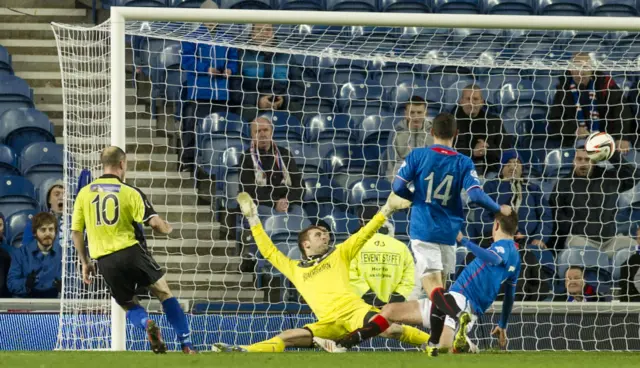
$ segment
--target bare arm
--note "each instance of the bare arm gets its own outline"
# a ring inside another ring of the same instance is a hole
[[[148,221],[148,225],[152,227],[153,230],[162,234],[167,235],[171,233],[173,229],[171,225],[166,221],[161,218],[161,217],[156,215],[156,216],[151,217]]]
[[[77,253],[78,257],[81,262],[83,266],[91,262],[87,254],[84,242],[84,233],[76,231],[72,231],[72,237],[73,243]]]

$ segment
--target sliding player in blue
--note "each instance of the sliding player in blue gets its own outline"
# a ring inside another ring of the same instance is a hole
[[[459,321],[459,327],[454,342],[454,347],[464,346],[467,339],[466,334],[472,323],[488,309],[496,299],[504,281],[507,281],[505,285],[505,296],[503,304],[501,317],[498,325],[491,333],[498,335],[500,347],[506,347],[506,329],[515,298],[515,288],[521,265],[517,247],[513,239],[518,229],[518,213],[514,211],[508,216],[497,214],[494,221],[492,233],[493,243],[490,248],[484,249],[458,234],[457,241],[464,246],[477,257],[464,269],[446,295],[456,301],[443,310],[436,305],[432,308],[430,317],[431,335],[427,344],[423,347],[429,356],[437,356],[440,337],[442,333],[447,315]]]
[[[430,315],[431,303],[449,314],[453,311],[447,308],[454,302],[444,291],[443,286],[447,276],[454,272],[456,259],[455,254],[456,236],[460,231],[463,221],[463,201],[460,194],[462,190],[466,190],[471,201],[481,206],[495,214],[510,215],[512,209],[508,206],[500,206],[483,191],[473,162],[470,158],[455,151],[452,147],[457,134],[457,123],[452,114],[442,113],[434,118],[431,133],[434,137],[434,145],[423,148],[415,148],[406,158],[393,183],[393,190],[398,196],[412,201],[410,224],[411,247],[416,263],[416,286],[409,300],[417,300],[421,295],[421,286],[427,294],[432,303],[413,302],[413,308],[422,308],[422,315]],[[413,193],[409,188],[411,183],[414,187]]]

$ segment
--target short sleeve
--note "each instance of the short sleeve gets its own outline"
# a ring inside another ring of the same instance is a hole
[[[138,195],[133,194],[132,203],[134,215],[134,221],[141,223],[146,223],[150,219],[155,216],[157,216],[157,213],[148,199],[144,193],[138,189],[134,188]]]
[[[474,163],[469,159],[464,161],[464,165],[463,176],[464,174],[463,181],[463,185],[464,189],[468,191],[475,187],[480,187],[481,189],[481,185]]]
[[[416,160],[414,158],[417,153],[414,149],[407,157],[406,157],[398,172],[397,177],[398,177],[406,182],[410,182],[414,180],[416,170],[415,163]]]
[[[74,204],[74,208],[72,218],[72,224],[71,229],[72,231],[83,232],[85,227],[85,221],[84,216],[83,205],[84,191],[81,191],[77,197]]]

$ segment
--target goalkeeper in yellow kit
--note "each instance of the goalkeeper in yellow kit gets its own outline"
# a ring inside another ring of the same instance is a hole
[[[237,198],[243,215],[247,217],[260,253],[277,269],[292,282],[318,318],[317,322],[306,325],[302,328],[287,330],[270,339],[247,346],[232,346],[220,343],[214,345],[212,350],[218,352],[236,351],[251,352],[282,352],[287,347],[312,347],[314,338],[334,340],[342,347],[348,348],[377,335],[397,339],[403,342],[418,346],[427,341],[429,335],[413,327],[394,324],[379,314],[380,310],[366,303],[354,293],[350,284],[349,273],[350,263],[364,245],[396,210],[410,207],[410,202],[392,194],[376,216],[363,228],[343,243],[332,249],[329,244],[329,235],[323,227],[312,226],[299,233],[298,242],[304,261],[292,261],[277,249],[264,230],[257,215],[256,205],[247,193],[241,193]]]

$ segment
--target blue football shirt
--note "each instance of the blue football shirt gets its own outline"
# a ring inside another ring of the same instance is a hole
[[[428,147],[414,149],[407,157],[398,173],[397,177],[408,183],[412,181],[415,189],[411,210],[410,227],[410,235],[411,239],[434,243],[454,246],[463,222],[463,203],[460,195],[463,189],[468,190],[474,187],[481,187],[473,162],[469,157],[460,154],[450,147],[439,145],[433,145]]]
[[[474,314],[480,316],[490,307],[495,300],[500,290],[502,283],[506,280],[515,286],[520,272],[521,265],[518,250],[513,240],[501,240],[493,243],[489,250],[497,254],[503,261],[497,265],[490,265],[477,258],[464,269],[450,289],[450,291],[459,293],[465,296],[470,304]]]

